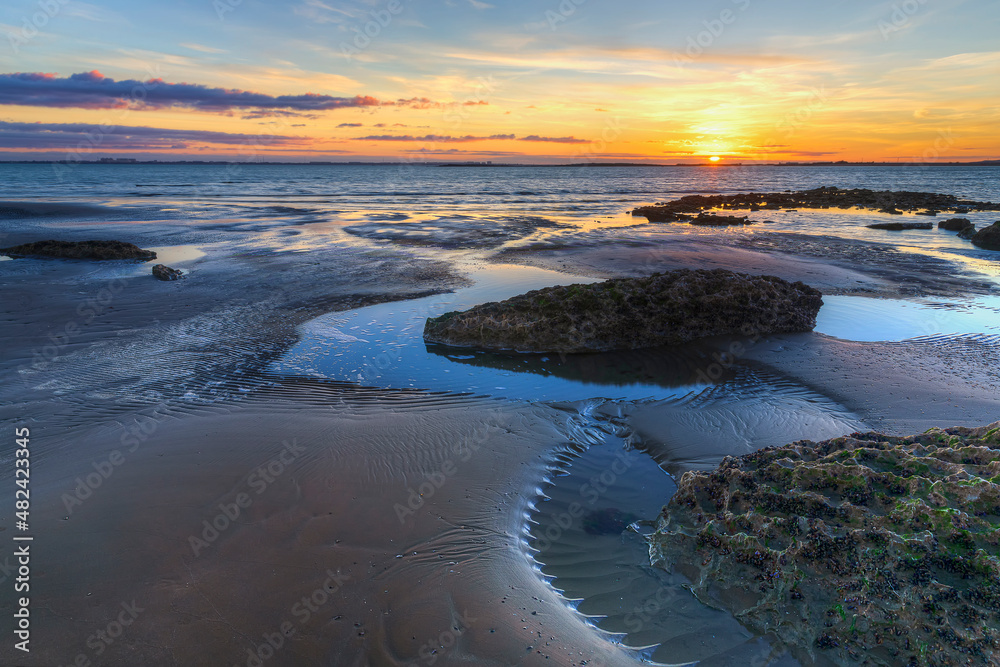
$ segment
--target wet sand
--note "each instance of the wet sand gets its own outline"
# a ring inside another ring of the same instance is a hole
[[[580,445],[581,419],[547,407],[429,395],[360,395],[357,390],[301,382],[270,388],[234,406],[218,406],[193,415],[167,409],[152,418],[74,432],[71,444],[36,464],[45,474],[34,513],[39,570],[35,575],[35,647],[26,665],[62,664],[82,654],[105,665],[254,665],[253,652],[268,657],[267,639],[280,646],[266,665],[423,665],[438,664],[529,665],[634,664],[634,659],[586,625],[529,566],[523,531],[530,504],[559,453]],[[109,459],[114,448],[125,458],[91,495],[66,507],[77,476]],[[96,635],[119,617],[124,605],[142,611],[110,645]],[[39,425],[31,434],[39,450],[66,438]],[[0,662],[15,664],[10,644],[0,645]],[[137,425],[135,444],[126,432]]]
[[[789,281],[800,280],[830,295],[860,295],[894,298],[922,295],[948,296],[991,293],[995,285],[986,277],[956,262],[922,254],[901,252],[891,245],[850,239],[789,233],[756,233],[751,235],[721,234],[711,236],[672,235],[654,240],[628,241],[611,237],[597,244],[591,239],[582,239],[578,242],[543,244],[503,251],[495,256],[495,261],[517,263],[598,278],[636,277],[678,269],[719,268],[754,274],[774,275]]]
[[[635,664],[639,659],[586,622],[541,575],[526,542],[531,509],[568,454],[601,441],[611,429],[673,473],[713,465],[724,455],[800,437],[822,438],[873,426],[901,434],[938,426],[986,424],[1000,417],[996,346],[978,339],[856,344],[813,333],[746,342],[715,379],[716,352],[731,350],[732,340],[707,341],[697,356],[634,359],[640,375],[678,366],[667,385],[706,382],[705,391],[684,400],[611,400],[613,388],[589,387],[594,400],[557,404],[375,389],[270,375],[266,368],[302,335],[298,325],[327,312],[438,293],[461,286],[469,265],[465,258],[421,247],[356,245],[337,237],[302,249],[243,246],[243,237],[205,248],[206,256],[179,265],[190,277],[171,285],[152,280],[146,267],[119,269],[56,262],[16,265],[5,274],[0,339],[5,346],[0,419],[32,427],[37,568],[34,573],[36,646],[28,660],[0,644],[0,664],[69,664],[81,654],[95,664],[234,665],[270,665]],[[773,233],[775,248],[733,237],[553,245],[499,252],[502,261],[556,269],[573,278],[641,275],[673,268],[722,267],[801,280],[832,294],[892,295],[982,293],[980,282],[954,263],[844,239],[837,244]],[[78,309],[118,279],[123,287],[89,320]],[[570,358],[554,373],[585,381],[596,365]],[[738,370],[771,378],[726,394],[730,376]],[[50,340],[72,322],[80,327],[64,344]],[[162,245],[153,229],[141,233],[140,246]],[[8,613],[14,602],[8,587],[0,597],[0,611]],[[817,243],[831,245],[829,258],[814,251]],[[187,230],[173,240],[189,242],[198,235]]]

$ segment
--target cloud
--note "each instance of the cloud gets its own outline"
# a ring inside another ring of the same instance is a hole
[[[569,144],[580,144],[589,143],[589,141],[584,139],[580,139],[573,137],[546,137],[535,135],[529,135],[531,136],[522,137],[519,141],[541,142],[545,142]]]
[[[240,117],[244,120],[254,120],[266,118],[274,118],[278,117],[287,118],[298,118],[319,119],[318,115],[285,110],[276,109],[274,110],[254,110]]]
[[[207,46],[195,43],[182,43],[178,45],[187,49],[210,54],[219,54],[226,53],[226,50]]]
[[[181,108],[212,112],[223,112],[235,109],[286,110],[311,112],[341,109],[387,106],[404,106],[416,108],[438,107],[448,105],[424,98],[402,99],[394,101],[381,101],[371,96],[340,97],[310,93],[274,96],[256,92],[222,88],[213,88],[199,84],[179,83],[167,83],[161,79],[116,81],[95,70],[60,78],[53,74],[37,73],[18,73],[0,74],[0,104],[63,108],[103,109],[128,107],[140,109]]]
[[[444,143],[463,143],[480,141],[499,140],[514,140],[516,137],[512,134],[498,134],[489,136],[475,136],[469,135],[457,137],[446,135],[427,135],[423,136],[403,135],[374,135],[355,138],[359,141],[411,142]]]
[[[363,123],[340,123],[342,124],[337,125],[338,128],[362,127],[363,127]]]
[[[494,140],[511,141],[543,142],[567,144],[587,144],[588,140],[571,137],[545,137],[537,135],[531,135],[519,138],[513,134],[498,134],[487,136],[481,136],[467,135],[463,136],[435,135],[431,134],[422,136],[406,135],[373,135],[355,138],[360,141],[411,142],[451,143],[463,143]]]
[[[82,146],[87,150],[112,149],[125,150],[177,149],[199,144],[224,145],[231,146],[244,145],[281,147],[296,146],[310,142],[308,137],[291,137],[267,134],[249,134],[194,130],[180,130],[140,126],[112,126],[84,123],[50,123],[8,122],[0,121],[0,148],[74,150]]]
[[[420,148],[418,149],[408,149],[403,151],[403,153],[413,155],[447,155],[449,156],[456,155],[486,157],[516,157],[525,156],[526,154],[521,152],[499,151],[472,151],[457,149],[440,149]]]

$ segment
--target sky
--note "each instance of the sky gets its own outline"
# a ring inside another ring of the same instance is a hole
[[[0,159],[94,159],[103,158],[299,161],[446,160],[532,163],[762,161],[972,161],[1000,158],[1000,6],[995,0],[797,0],[617,0],[175,0],[158,3],[129,0],[5,0],[0,8]]]

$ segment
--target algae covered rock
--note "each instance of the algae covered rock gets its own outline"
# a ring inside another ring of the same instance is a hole
[[[876,223],[867,225],[868,228],[873,229],[893,231],[918,230],[929,230],[933,229],[933,223],[909,222],[896,222],[894,223]]]
[[[725,334],[759,335],[771,333],[812,331],[818,312],[822,304],[822,293],[800,282],[792,283],[773,276],[753,276],[720,269],[714,270],[679,270],[641,278],[615,279],[596,284],[560,286],[530,292],[501,302],[486,303],[463,312],[453,312],[427,321],[424,333],[425,341],[481,349],[532,352],[587,352],[630,349],[679,344],[709,336]]]
[[[73,242],[53,240],[46,240],[0,249],[0,254],[16,257],[47,257],[67,259],[104,260],[117,260],[130,259],[147,261],[156,258],[156,253],[126,242],[110,240],[95,240],[79,242]]]
[[[994,250],[1000,250],[1000,220],[990,226],[978,231],[971,239],[973,244],[985,249]]]
[[[957,237],[967,240],[971,240],[977,233],[977,229],[974,224],[970,224],[970,226],[965,228],[958,232]]]
[[[157,279],[163,281],[173,281],[178,280],[183,277],[183,273],[179,270],[167,266],[162,264],[158,264],[152,267],[152,275]]]
[[[830,186],[795,192],[762,193],[754,192],[729,195],[689,195],[673,201],[635,208],[631,215],[645,217],[651,222],[672,222],[689,219],[698,213],[715,209],[732,210],[828,209],[833,208],[847,209],[856,208],[900,215],[905,211],[917,213],[935,214],[944,211],[952,211],[958,214],[967,214],[972,210],[987,211],[1000,210],[1000,204],[963,200],[951,195],[932,193],[897,191],[874,191],[867,189],[842,189]]]
[[[726,216],[707,213],[702,213],[690,220],[689,224],[700,226],[711,226],[716,227],[749,225],[754,224],[747,217],[733,216]]]
[[[938,228],[948,231],[961,231],[969,227],[974,226],[968,218],[952,218],[938,223]]]
[[[1000,659],[1000,422],[984,428],[933,429],[919,436],[895,437],[869,432],[818,443],[804,441],[724,460],[714,472],[686,472],[650,540],[650,554],[655,563],[680,571],[692,580],[692,592],[707,604],[729,610],[752,631],[771,634],[805,663],[821,658],[837,664],[908,665],[996,665]]]

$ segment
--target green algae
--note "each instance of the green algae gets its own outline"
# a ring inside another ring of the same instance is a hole
[[[463,312],[453,312],[427,320],[423,336],[427,342],[483,349],[570,353],[638,349],[666,345],[676,345],[709,336],[727,334],[755,336],[771,333],[812,331],[823,300],[820,292],[800,282],[790,283],[774,276],[755,276],[720,270],[677,270],[641,278],[615,279],[596,284],[560,286],[532,291],[501,302],[486,303]]]
[[[690,577],[694,594],[707,604],[731,610],[749,629],[777,637],[776,651],[786,647],[807,664],[821,658],[838,664],[915,665],[998,664],[1000,653],[1000,449],[992,445],[1000,424],[982,428],[933,429],[923,434],[904,438],[868,432],[819,443],[805,441],[725,460],[714,472],[686,472],[649,542],[653,561]]]

